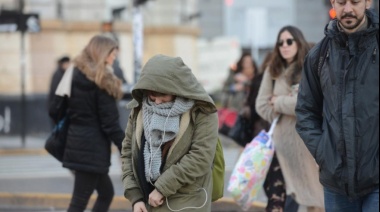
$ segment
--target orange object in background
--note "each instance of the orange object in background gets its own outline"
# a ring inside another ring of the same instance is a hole
[[[329,10],[329,14],[331,19],[335,19],[336,17],[336,12],[334,8],[332,8]]]
[[[230,7],[231,6],[234,4],[234,0],[225,0],[225,4]]]

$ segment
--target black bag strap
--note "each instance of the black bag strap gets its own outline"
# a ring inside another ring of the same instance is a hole
[[[320,76],[321,71],[322,67],[325,62],[326,58],[328,58],[330,51],[330,50],[328,47],[328,46],[330,39],[329,37],[325,36],[321,42],[321,43],[318,56],[317,71],[318,76]],[[377,42],[378,44],[378,46],[380,49],[379,44],[379,30],[376,35]]]
[[[318,61],[317,72],[319,77],[320,75],[320,74],[322,67],[325,62],[326,59],[329,55],[329,51],[328,46],[330,39],[329,37],[325,36],[321,42],[320,49],[318,56]]]

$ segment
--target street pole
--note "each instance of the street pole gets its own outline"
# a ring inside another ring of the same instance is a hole
[[[25,59],[26,61],[25,52],[25,32],[23,31],[21,31],[21,38],[20,36],[21,42],[21,53],[20,51],[21,57],[20,55],[21,59],[21,137],[22,147],[25,147],[26,127],[26,105],[25,86]]]
[[[134,53],[133,51],[134,59],[134,83],[136,83],[139,79],[142,67],[143,46],[143,38],[144,40],[143,33],[143,19],[140,5],[135,4],[133,8],[133,39]]]
[[[20,112],[21,118],[21,123],[20,121],[21,129],[21,137],[22,147],[25,147],[26,127],[26,106],[25,85],[25,71],[26,66],[25,45],[25,31],[24,28],[21,32],[20,41],[21,39],[20,51],[20,55],[21,83],[21,109],[20,107],[21,113]],[[24,0],[19,0],[19,13],[20,17],[22,16],[24,7]],[[18,24],[21,24],[21,18],[19,18],[20,23]]]

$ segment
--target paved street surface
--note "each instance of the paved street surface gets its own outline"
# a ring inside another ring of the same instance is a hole
[[[2,136],[0,139],[0,194],[46,194],[50,195],[63,194],[68,198],[72,191],[74,182],[71,172],[61,166],[61,163],[59,162],[43,150],[44,136],[27,137],[26,144],[20,151],[21,143],[19,138],[15,137],[6,137]],[[225,188],[227,188],[229,177],[239,156],[241,149],[232,141],[225,137],[221,136],[223,142],[226,165]],[[117,150],[112,153],[112,165],[110,169],[110,173],[115,189],[115,197],[122,199],[123,193],[123,187],[120,178],[121,173],[119,160]],[[35,206],[26,208],[22,205],[5,205],[0,203],[0,211],[8,212],[15,211],[23,212],[26,211],[39,211],[43,212],[48,211],[65,211],[55,208],[41,207]],[[239,208],[231,202],[217,203],[213,204],[213,211],[218,212],[240,212]],[[257,200],[260,207],[256,207],[251,211],[263,211],[263,207],[266,202],[266,198],[262,192]],[[225,195],[226,199],[231,200],[230,194],[225,190]],[[122,210],[111,210],[111,212],[121,211],[128,212],[128,209]]]

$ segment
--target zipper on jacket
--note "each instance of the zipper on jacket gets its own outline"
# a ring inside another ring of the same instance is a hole
[[[337,84],[336,83],[335,75],[331,69],[329,69],[329,73],[332,84],[333,85]],[[330,49],[328,49],[326,55],[325,60],[323,61],[327,61],[329,59],[330,53]]]

